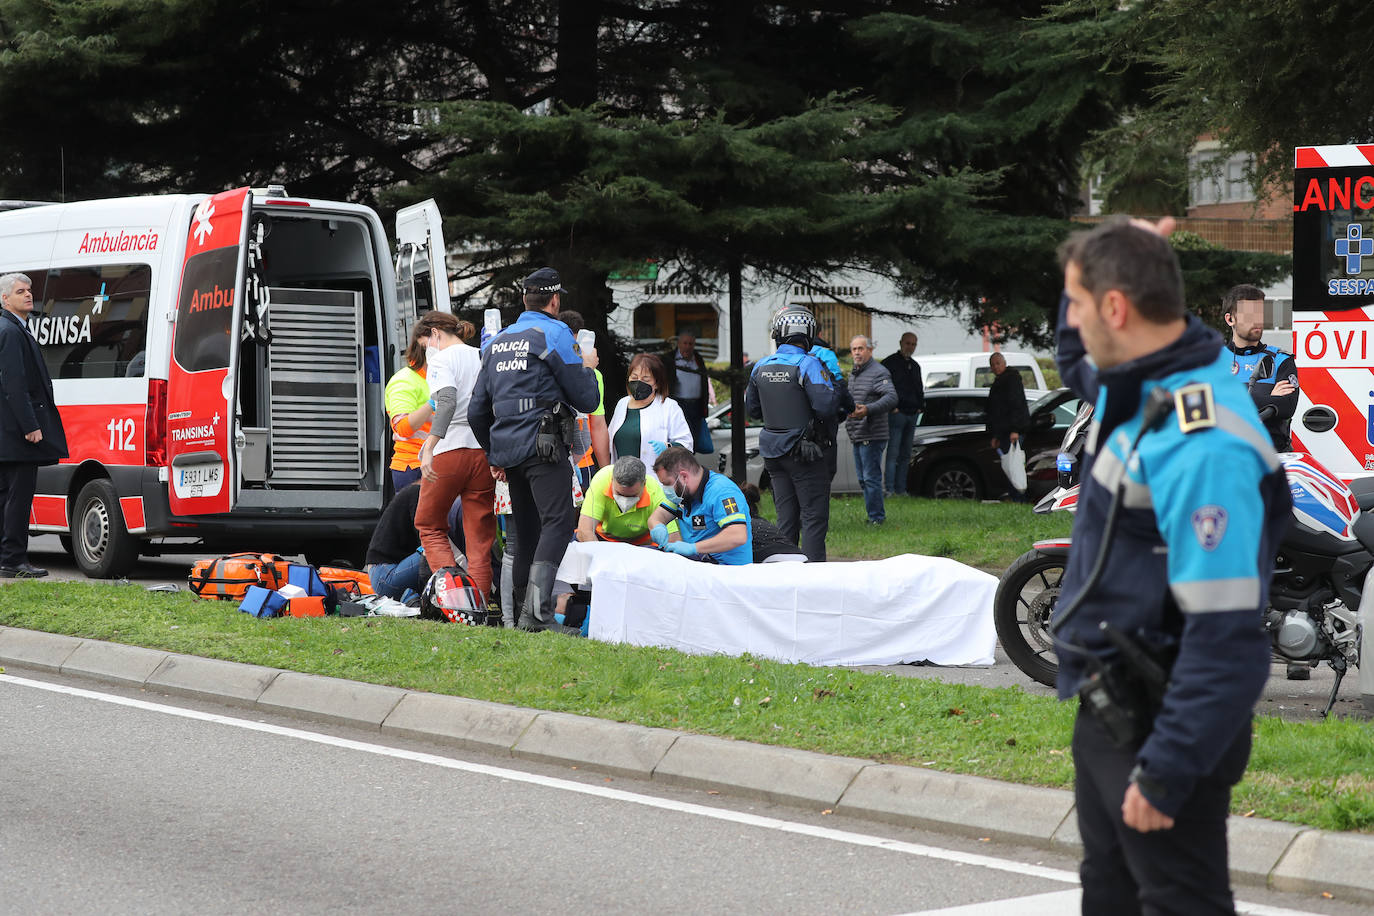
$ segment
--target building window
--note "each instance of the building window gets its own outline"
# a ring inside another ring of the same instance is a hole
[[[853,336],[863,335],[871,338],[872,319],[870,313],[846,304],[831,302],[795,302],[794,304],[811,310],[817,321],[819,336],[829,343],[836,351],[846,351]]]
[[[634,347],[639,350],[658,351],[668,349],[677,335],[682,332],[693,332],[697,338],[696,347],[705,359],[715,360],[719,352],[719,315],[714,305],[705,302],[693,303],[647,303],[635,309],[633,319]]]
[[[1252,201],[1256,199],[1249,179],[1253,166],[1254,156],[1246,153],[1237,153],[1224,160],[1215,152],[1195,152],[1189,156],[1190,188],[1190,206]]]

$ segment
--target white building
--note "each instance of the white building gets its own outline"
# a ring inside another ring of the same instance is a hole
[[[988,334],[970,331],[959,318],[937,313],[918,302],[900,297],[890,281],[867,275],[834,275],[825,286],[815,286],[771,281],[746,273],[743,300],[743,348],[755,360],[775,349],[768,332],[771,316],[784,305],[799,304],[811,309],[818,321],[821,336],[840,350],[847,350],[851,337],[861,334],[871,337],[879,359],[897,350],[901,333],[914,330],[919,339],[917,354],[999,350]],[[697,347],[709,359],[725,359],[730,339],[728,290],[724,284],[708,285],[684,273],[669,273],[650,266],[641,277],[609,280],[617,306],[608,319],[613,330],[643,349],[666,348],[679,331],[692,330],[698,335]]]

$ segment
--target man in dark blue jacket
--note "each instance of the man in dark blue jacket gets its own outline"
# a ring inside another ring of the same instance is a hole
[[[1165,238],[1140,224],[1113,221],[1071,238],[1061,250],[1066,290],[1059,323],[1057,357],[1062,378],[1081,397],[1096,402],[1096,415],[1085,450],[1073,545],[1055,613],[1061,698],[1081,697],[1073,741],[1077,812],[1085,852],[1081,869],[1084,914],[1233,913],[1227,866],[1226,823],[1231,790],[1249,761],[1251,711],[1269,674],[1270,650],[1261,626],[1276,547],[1287,525],[1289,500],[1283,472],[1250,398],[1231,376],[1231,360],[1218,335],[1185,311],[1178,262]],[[1153,659],[1163,673],[1149,671],[1139,652]],[[1114,502],[1120,518],[1108,525]]]
[[[1223,300],[1223,318],[1233,331],[1226,343],[1232,359],[1232,374],[1246,386],[1258,408],[1272,406],[1274,412],[1264,420],[1275,448],[1280,451],[1291,451],[1290,425],[1298,403],[1299,380],[1294,355],[1263,342],[1265,297],[1263,291],[1253,285],[1241,284],[1228,291]]]
[[[483,352],[481,369],[469,405],[469,424],[488,456],[493,475],[509,483],[516,547],[512,574],[520,628],[533,631],[549,629],[577,633],[576,628],[563,628],[554,621],[553,595],[555,574],[578,522],[572,496],[569,447],[575,412],[590,413],[599,404],[600,394],[594,369],[598,362],[595,348],[580,353],[570,328],[557,319],[563,290],[558,272],[541,267],[523,281],[525,311],[516,322],[490,339]]]
[[[34,578],[46,576],[48,571],[29,563],[27,553],[30,516],[39,465],[51,465],[68,456],[64,430],[54,399],[52,383],[40,349],[25,323],[34,308],[30,278],[23,274],[13,273],[0,277],[0,457],[0,578]]]
[[[773,487],[779,530],[794,543],[801,534],[800,546],[810,561],[824,561],[829,509],[830,473],[825,457],[836,416],[836,395],[831,376],[819,359],[808,352],[815,341],[816,323],[809,310],[800,306],[786,306],[773,319],[771,331],[778,351],[755,363],[745,394],[748,416],[765,420],[760,436],[760,450]]]

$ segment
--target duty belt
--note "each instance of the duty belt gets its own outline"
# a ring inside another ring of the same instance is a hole
[[[551,410],[562,402],[555,400],[547,400],[528,397],[497,400],[493,401],[493,415],[517,415],[526,413],[537,409],[542,410]]]

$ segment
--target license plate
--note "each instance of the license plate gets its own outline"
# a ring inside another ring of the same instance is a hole
[[[222,491],[224,476],[224,464],[220,462],[208,462],[189,465],[174,469],[172,480],[173,490],[178,498],[199,498],[216,496]]]
[[[180,482],[183,487],[198,486],[219,483],[222,468],[217,465],[202,465],[180,469],[181,478]]]

